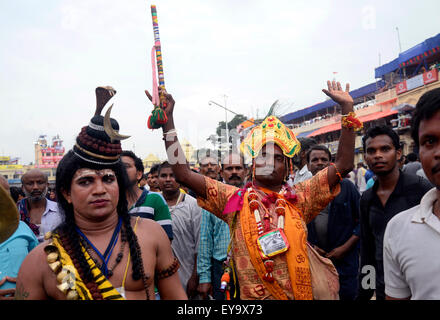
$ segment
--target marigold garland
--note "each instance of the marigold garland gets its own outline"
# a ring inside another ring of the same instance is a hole
[[[358,131],[362,129],[363,127],[363,123],[357,118],[355,113],[353,112],[351,112],[346,115],[343,115],[341,119],[341,126],[345,128],[351,129],[352,128],[355,130],[353,131]]]

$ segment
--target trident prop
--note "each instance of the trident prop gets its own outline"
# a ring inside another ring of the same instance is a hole
[[[166,123],[168,119],[164,110],[166,103],[164,95],[165,87],[161,46],[158,23],[156,6],[151,4],[151,12],[153,25],[154,39],[154,45],[151,52],[152,71],[153,73],[152,77],[153,81],[153,97],[152,101],[154,108],[151,114],[148,119],[148,128],[153,129],[159,128]],[[158,86],[162,89],[159,97]],[[157,66],[157,75],[156,74],[156,64]],[[158,76],[159,84],[157,81],[157,76]]]

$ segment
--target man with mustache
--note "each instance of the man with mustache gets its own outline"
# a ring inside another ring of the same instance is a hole
[[[159,88],[159,92],[164,98],[163,106],[167,116],[167,122],[162,126],[167,154],[176,178],[181,183],[192,189],[197,195],[198,204],[229,224],[231,231],[233,251],[232,260],[237,279],[231,274],[231,281],[238,280],[240,288],[240,298],[244,300],[309,300],[321,298],[336,299],[338,283],[334,276],[334,267],[330,261],[318,259],[317,254],[306,242],[307,225],[339,192],[341,179],[353,169],[354,155],[355,130],[360,130],[362,124],[353,111],[353,100],[349,93],[349,84],[343,90],[339,81],[327,82],[328,90],[323,90],[340,108],[342,114],[341,121],[341,134],[335,163],[320,172],[312,178],[296,185],[292,189],[286,182],[293,169],[292,159],[300,150],[300,145],[293,132],[275,116],[269,116],[260,124],[252,129],[243,141],[240,149],[252,158],[252,182],[242,189],[222,183],[191,171],[185,158],[183,150],[178,140],[173,118],[174,100],[171,95]],[[321,270],[312,275],[311,266],[317,267]],[[318,274],[325,278],[320,282],[315,282]],[[148,98],[153,101],[152,96],[146,91]]]
[[[199,245],[197,259],[197,272],[199,276],[199,283],[198,290],[204,300],[210,292],[215,300],[225,300],[225,295],[224,291],[220,290],[221,280],[223,273],[223,264],[227,257],[227,251],[230,240],[230,233],[228,225],[222,220],[211,213],[203,209],[202,214]],[[226,184],[233,185],[237,187],[243,187],[247,171],[245,166],[243,157],[236,153],[228,153],[223,157],[220,174]],[[204,158],[200,163],[207,163]],[[208,172],[204,171],[206,176]]]
[[[218,164],[218,160],[212,156],[206,156],[200,160],[200,172],[202,175],[210,177],[211,179],[218,180],[218,176],[219,174],[220,168]]]
[[[389,126],[376,126],[370,128],[362,138],[363,143],[364,157],[366,162],[377,178],[373,186],[362,194],[360,204],[361,247],[360,286],[359,299],[370,299],[376,289],[376,299],[381,300],[385,299],[385,291],[383,264],[383,239],[386,226],[390,219],[400,212],[419,204],[422,197],[431,187],[428,181],[419,176],[405,173],[399,169],[398,161],[402,155],[399,137]],[[368,275],[365,266],[374,267],[375,275],[372,285],[367,283]]]
[[[40,242],[44,241],[44,234],[56,228],[63,220],[58,208],[57,203],[46,198],[46,195],[48,191],[48,178],[40,169],[32,169],[24,174],[21,179],[22,183],[22,188],[26,197],[17,203],[20,214],[20,219],[26,223],[30,227],[37,237]]]
[[[411,134],[415,143],[419,148],[419,155],[423,169],[429,180],[435,187],[426,193],[421,200],[419,205],[398,214],[387,225],[384,238],[384,255],[385,291],[387,299],[440,300],[440,283],[438,270],[440,269],[440,254],[438,247],[440,240],[440,115],[440,89],[438,88],[427,92],[421,97],[416,106],[411,125]]]

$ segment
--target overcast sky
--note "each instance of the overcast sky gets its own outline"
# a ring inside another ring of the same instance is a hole
[[[123,148],[134,150],[143,159],[150,153],[165,158],[161,130],[150,131],[145,124],[152,108],[144,93],[144,89],[152,90],[150,54],[153,38],[150,4],[157,4],[166,87],[176,100],[175,123],[180,138],[189,140],[195,147],[212,147],[206,139],[225,118],[225,110],[207,103],[212,100],[248,117],[263,116],[276,99],[292,106],[289,112],[307,107],[326,99],[321,90],[337,71],[337,79],[355,89],[375,81],[374,70],[379,64],[379,54],[382,64],[397,57],[399,49],[396,27],[398,27],[403,51],[440,32],[438,18],[439,0],[407,1],[297,1],[163,0],[154,2],[142,0],[0,0],[0,94],[2,101],[0,108],[0,155],[19,157],[24,165],[34,161],[34,143],[40,134],[47,134],[50,141],[53,135],[59,134],[67,150],[71,148],[81,127],[88,123],[94,112],[96,86],[111,85],[117,90],[112,115],[120,124],[122,134],[131,135],[130,139],[123,141]],[[234,116],[228,113],[228,121]]]

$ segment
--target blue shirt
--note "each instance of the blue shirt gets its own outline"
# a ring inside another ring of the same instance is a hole
[[[30,228],[23,221],[19,221],[19,226],[12,236],[0,244],[0,280],[7,276],[12,277],[17,277],[21,264],[29,252],[39,244],[38,239]],[[15,288],[15,284],[7,281],[0,287],[0,289],[6,289]]]
[[[230,240],[230,234],[228,224],[211,213],[203,209],[200,228],[200,236],[197,259],[197,273],[199,276],[199,283],[211,283],[211,259],[213,258],[219,261],[224,261],[227,256],[227,250]]]

